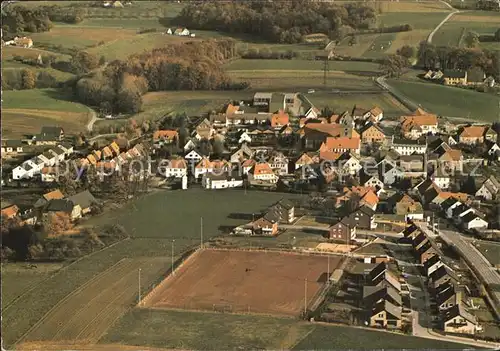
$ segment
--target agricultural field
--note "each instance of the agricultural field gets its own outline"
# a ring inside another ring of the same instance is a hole
[[[230,72],[244,70],[242,71],[263,70],[295,70],[302,71],[306,70],[317,71],[322,71],[324,68],[324,61],[308,60],[277,60],[271,59],[267,60],[263,59],[240,59],[232,61],[224,66],[225,69]],[[357,72],[355,71],[366,72],[379,72],[379,64],[368,62],[344,61],[332,61],[327,64],[330,71]]]
[[[492,94],[480,93],[475,91],[429,83],[404,81],[400,80],[389,80],[389,84],[411,100],[421,105],[424,109],[434,113],[448,117],[468,117],[480,121],[496,121],[498,116],[498,105],[500,102],[500,97]],[[473,105],[470,101],[474,101]]]
[[[31,89],[33,90],[13,91],[3,91],[2,122],[2,134],[7,137],[19,137],[25,134],[38,133],[42,125],[52,125],[56,123],[64,128],[69,133],[75,133],[83,131],[87,122],[90,118],[90,112],[88,108],[81,104],[65,100],[65,94],[56,89]]]
[[[465,44],[463,39],[468,31],[472,31],[477,33],[480,35],[493,35],[500,25],[500,13],[497,13],[489,11],[471,11],[464,13],[456,14],[436,32],[433,38],[433,43],[437,45],[460,46],[464,48]],[[500,43],[490,42],[480,43],[480,47],[487,47],[490,49],[500,49]]]
[[[186,263],[166,279],[163,286],[149,295],[144,307],[163,308],[174,308],[198,310],[222,310],[231,312],[244,312],[292,316],[298,316],[303,309],[305,303],[311,303],[315,295],[324,285],[327,275],[327,256],[313,256],[284,253],[216,250],[207,249],[196,253],[191,257],[187,259]],[[340,258],[331,258],[329,267],[333,271],[340,263]],[[258,292],[262,287],[266,287],[265,295]]]
[[[464,345],[439,341],[344,326],[317,325],[292,319],[252,315],[245,315],[144,309],[132,310],[116,323],[100,341],[104,345],[117,342],[144,347],[148,346],[153,347],[206,350],[215,349],[282,349],[305,350],[360,349],[366,350],[377,349],[390,349],[402,344],[407,349],[463,349]]]

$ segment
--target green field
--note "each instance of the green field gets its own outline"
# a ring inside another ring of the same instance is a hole
[[[205,313],[199,312],[166,311],[142,309],[134,309],[113,326],[100,342],[105,343],[123,343],[131,345],[183,349],[211,350],[218,349],[282,349],[305,350],[360,349],[394,349],[399,348],[414,349],[463,349],[463,345],[413,337],[341,326],[316,325],[296,320],[262,316]]]
[[[232,61],[224,66],[227,71],[250,70],[303,70],[322,71],[324,68],[324,64],[322,61],[308,60],[275,60],[271,59],[267,60],[261,59],[241,59]],[[330,71],[339,71],[354,72],[358,71],[365,72],[375,72],[379,71],[379,64],[368,62],[346,61],[332,61],[327,64]]]
[[[2,98],[3,100],[2,109],[38,109],[60,111],[82,113],[86,113],[88,110],[84,105],[69,101],[70,97],[61,90],[55,89],[30,89],[32,90],[12,91],[4,91]]]
[[[495,242],[490,243],[483,241],[478,241],[475,245],[476,248],[489,260],[492,265],[500,265],[500,243],[493,243]]]
[[[480,93],[475,91],[429,83],[404,81],[400,80],[388,80],[389,84],[413,101],[422,105],[423,108],[431,112],[448,117],[468,117],[483,121],[496,121],[498,116],[498,105],[500,101],[500,97],[492,94]]]

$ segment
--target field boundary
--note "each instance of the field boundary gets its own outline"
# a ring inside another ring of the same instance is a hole
[[[67,300],[99,278],[101,276],[107,272],[111,270],[116,266],[128,258],[122,258],[114,264],[87,281],[82,285],[67,295],[56,304],[48,311],[43,315],[41,319],[28,329],[14,344],[18,344],[18,343],[23,341],[23,339],[44,322],[47,317],[50,313],[61,305],[65,303]]]

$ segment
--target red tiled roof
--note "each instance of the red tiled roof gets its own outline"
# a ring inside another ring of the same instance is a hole
[[[178,138],[178,132],[175,130],[157,130],[159,131],[155,131],[153,135],[153,139],[154,141],[162,139],[169,140],[173,140],[174,138]]]
[[[271,120],[271,125],[272,127],[276,127],[285,125],[289,123],[289,115],[282,110],[280,110],[279,113],[275,114],[272,115]]]
[[[481,126],[467,126],[469,127],[464,127],[461,133],[460,132],[460,137],[467,137],[478,138],[482,137],[488,128],[489,127]]]
[[[343,149],[356,150],[360,148],[360,139],[358,138],[342,137],[328,137],[324,143],[326,150]]]
[[[11,218],[15,216],[16,216],[19,211],[19,209],[16,205],[12,205],[10,206],[5,208],[1,210],[1,215],[6,217],[7,218]]]
[[[268,163],[257,163],[259,164],[255,164],[251,171],[254,175],[267,174],[275,174]]]

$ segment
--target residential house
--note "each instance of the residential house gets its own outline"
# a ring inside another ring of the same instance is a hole
[[[48,150],[48,152],[55,156],[55,163],[59,163],[65,160],[65,153],[63,149],[59,147],[55,147]]]
[[[393,163],[389,161],[383,160],[377,164],[379,176],[379,179],[382,180],[385,185],[391,185],[403,178],[404,172],[400,169]]]
[[[183,147],[184,152],[188,152],[192,150],[197,148],[199,144],[199,140],[193,137],[194,138],[188,138]]]
[[[363,167],[360,160],[358,156],[350,152],[345,152],[338,157],[335,163],[339,172],[343,175],[356,175]]]
[[[371,208],[367,206],[361,206],[357,209],[348,215],[348,220],[351,226],[357,228],[357,229],[372,230],[376,229],[377,225],[375,222],[375,216],[374,218],[375,211]]]
[[[208,173],[204,173],[202,179],[202,186],[206,189],[221,189],[241,187],[243,186],[243,180],[240,174],[234,173],[233,174],[229,173],[220,174]]]
[[[425,245],[430,242],[427,236],[427,235],[422,232],[419,232],[414,238],[412,243],[413,249],[417,252]]]
[[[475,196],[481,198],[485,200],[494,200],[497,196],[500,191],[500,184],[496,179],[494,175],[492,175],[485,181],[483,183],[476,193]]]
[[[332,225],[328,229],[328,238],[334,240],[344,242],[349,244],[351,240],[355,240],[356,236],[356,227],[351,224],[348,217],[344,217],[343,219]]]
[[[372,174],[372,172],[369,173],[362,169],[360,171],[360,185],[364,187],[367,187],[375,189],[383,189],[384,185],[383,181],[379,178],[378,171],[376,174]]]
[[[446,85],[467,85],[467,71],[457,70],[444,70],[443,73],[443,83]]]
[[[194,128],[192,137],[193,136],[196,140],[200,140],[205,139],[210,140],[215,132],[212,124],[207,118],[203,118],[197,124]]]
[[[342,137],[355,138],[359,139],[360,138],[359,134],[351,127],[336,123],[332,124],[322,123],[308,123],[303,127],[298,132],[303,141],[304,147],[307,149],[311,149],[316,150],[326,141],[328,137]]]
[[[272,169],[269,163],[256,163],[248,173],[250,182],[251,181],[259,181],[272,183],[276,183],[278,179],[278,178]]]
[[[423,266],[424,272],[426,277],[432,276],[431,275],[431,274],[442,266],[443,266],[443,263],[438,255],[434,255],[425,262]]]
[[[250,159],[243,161],[243,163],[241,165],[243,175],[248,175],[249,173],[254,167],[257,163],[254,159]]]
[[[96,205],[97,201],[91,193],[87,190],[85,190],[67,198],[70,201],[75,205],[73,206],[79,206],[79,207],[81,211],[81,215],[84,215],[91,212],[91,208],[95,203]]]
[[[153,133],[153,143],[156,148],[159,148],[163,146],[163,145],[167,145],[178,141],[179,137],[178,132],[175,130],[158,130]]]
[[[1,209],[1,215],[2,219],[6,218],[7,219],[11,219],[17,216],[19,212],[19,208],[15,205],[12,205]]]
[[[435,297],[437,306],[439,311],[445,311],[455,305],[462,303],[462,291],[454,288],[456,287],[449,283],[445,285],[440,287],[436,291]]]
[[[253,150],[252,150],[246,145],[241,145],[238,149],[231,154],[230,158],[230,162],[234,164],[240,164],[246,160],[252,158],[254,154]]]
[[[198,151],[193,149],[189,151],[184,157],[189,163],[193,163],[196,164],[202,160],[204,156]]]
[[[369,325],[373,327],[396,328],[401,328],[402,322],[402,308],[393,304],[386,300],[385,300],[375,305],[371,311],[369,321]]]
[[[37,156],[40,158],[44,161],[44,165],[49,166],[53,166],[55,165],[57,161],[57,157],[52,153],[48,151],[47,151]]]
[[[360,154],[360,137],[327,137],[325,142],[320,146],[320,151],[327,151],[341,153],[347,152],[351,152],[355,154]]]
[[[439,253],[435,247],[429,242],[426,242],[425,244],[421,246],[419,250],[417,251],[417,255],[419,258],[420,263],[423,264],[434,255],[438,255]]]
[[[429,284],[431,288],[435,290],[435,289],[444,284],[451,283],[449,284],[457,285],[459,281],[457,276],[450,268],[445,265],[442,265],[429,275]]]
[[[400,156],[399,160],[397,161],[397,165],[399,169],[403,172],[403,177],[407,178],[411,178],[426,177],[427,174],[425,170],[425,155],[417,154],[409,155]]]
[[[370,122],[367,124],[360,130],[361,140],[364,143],[384,143],[386,139],[386,136],[382,129],[372,122]]]
[[[402,233],[404,238],[408,239],[412,241],[418,236],[421,232],[417,227],[416,225],[412,223],[412,224],[404,229]]]
[[[308,154],[304,152],[304,153],[301,154],[295,162],[295,168],[296,170],[302,167],[310,165],[316,163],[313,158]]]
[[[345,111],[339,115],[332,115],[330,118],[330,123],[339,124],[343,125],[350,128],[354,128],[356,122],[354,117],[347,111]]]
[[[159,166],[159,170],[160,174],[165,176],[167,178],[173,177],[178,178],[182,178],[183,176],[187,176],[187,172],[188,168],[185,160],[183,159],[171,159],[166,161],[169,161],[164,165]]]
[[[66,156],[70,156],[74,151],[74,146],[68,143],[60,143],[62,144],[58,144],[57,147],[64,151],[65,155]]]
[[[43,167],[40,172],[41,180],[42,182],[46,183],[50,183],[54,182],[58,180],[58,171],[57,167]]]
[[[16,155],[23,152],[23,145],[22,141],[18,140],[3,140],[2,143],[1,147],[1,151],[2,157],[6,155]]]
[[[487,154],[489,157],[490,158],[494,160],[500,161],[500,147],[497,142],[486,141],[487,150]]]
[[[474,214],[475,210],[467,205],[466,204],[462,204],[460,205],[455,207],[452,211],[452,217],[453,219],[457,224],[462,223],[462,217],[470,213]]]
[[[423,215],[424,215],[422,206],[420,202],[415,200],[408,195],[403,193],[395,193],[392,197],[388,199],[388,202],[393,209],[394,213],[400,215],[404,215],[408,219],[414,219],[423,220]]]
[[[52,137],[60,141],[64,139],[64,132],[63,128],[56,126],[43,126],[40,133],[41,135],[48,136]]]
[[[467,334],[474,335],[478,327],[478,323],[475,317],[465,310],[463,304],[457,304],[445,311],[444,315],[442,316],[443,324],[443,330],[448,333]]]
[[[395,289],[392,285],[388,284],[380,284],[376,285],[363,285],[363,304],[366,308],[370,308],[379,303],[384,301],[388,301],[393,304],[397,306],[402,306],[402,298],[399,291]]]
[[[397,139],[393,138],[392,143],[391,149],[395,150],[399,155],[425,154],[427,149],[427,145],[425,140],[421,139],[411,140],[413,139]]]
[[[191,33],[190,32],[187,28],[185,28],[179,27],[181,28],[177,28],[173,31],[173,35],[182,36],[190,36]]]
[[[55,213],[64,213],[68,215],[71,220],[75,220],[82,217],[82,210],[78,204],[74,204],[71,200],[67,199],[51,199],[45,208],[45,211],[48,213],[54,212]]]
[[[270,207],[270,209],[274,211],[275,213],[279,215],[279,221],[283,223],[288,223],[286,224],[292,223],[295,219],[295,206],[288,200],[282,199],[275,204]]]
[[[275,129],[279,129],[289,124],[289,115],[282,110],[280,109],[278,113],[273,114],[271,117],[271,127]]]
[[[418,108],[414,115],[406,116],[401,117],[401,130],[404,137],[410,139],[417,139],[424,135],[432,134],[436,134],[438,131],[438,120],[436,115],[428,113]]]
[[[487,229],[489,224],[487,224],[489,223],[477,215],[477,213],[470,212],[461,217],[461,221],[464,228],[469,230],[476,229]]]
[[[441,189],[447,189],[450,187],[451,179],[451,175],[455,175],[453,170],[445,169],[444,164],[443,166],[435,168],[431,173],[430,175],[430,179]]]
[[[366,122],[367,120],[371,122],[376,123],[380,122],[383,118],[383,111],[380,107],[376,106],[373,107],[373,108],[365,112],[363,116],[362,117]]]
[[[217,160],[211,161],[205,157],[197,163],[194,169],[194,177],[199,180],[202,176],[202,175],[207,173],[224,174],[231,170],[230,164],[225,161]]]
[[[462,128],[459,132],[458,137],[459,142],[463,144],[476,144],[484,142],[484,135],[488,128],[487,126],[471,125]]]
[[[251,143],[252,141],[251,137],[249,135],[246,130],[240,130],[235,133],[234,137],[238,144]]]
[[[399,292],[401,291],[401,284],[395,274],[390,270],[385,261],[384,261],[377,264],[377,266],[373,267],[368,274],[365,280],[367,284],[372,285],[383,285],[385,286],[390,285]]]
[[[288,157],[283,154],[283,153],[278,151],[274,151],[271,155],[268,162],[269,162],[271,168],[276,174],[281,175],[288,174],[289,161]]]
[[[272,236],[278,234],[278,226],[279,218],[274,211],[268,211],[265,215],[259,218],[251,223],[252,229],[252,233],[260,235],[270,235]]]
[[[57,199],[64,199],[64,196],[62,192],[58,189],[51,191],[43,195],[35,202],[34,207],[35,209],[42,208],[46,206],[50,200]]]
[[[478,67],[474,67],[468,70],[467,71],[467,80],[466,84],[469,86],[476,86],[483,85],[485,78],[486,80],[486,75],[484,71],[480,68]]]

